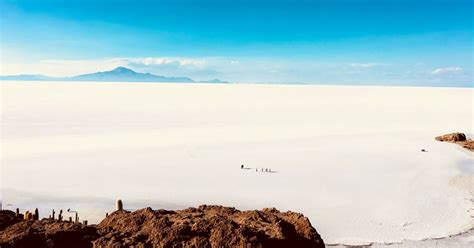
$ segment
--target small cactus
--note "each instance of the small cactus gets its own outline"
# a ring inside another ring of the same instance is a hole
[[[79,223],[79,219],[77,211],[75,214],[75,223]]]
[[[72,217],[70,215],[69,220],[69,222],[72,223]]]
[[[34,219],[33,217],[34,220],[39,220],[39,212],[38,208],[35,208],[34,217],[33,215]]]
[[[108,211],[106,214],[106,219],[108,216]]]
[[[24,220],[34,220],[34,217],[32,212],[30,212],[27,210],[24,215]]]
[[[17,217],[17,219],[20,215],[19,208],[16,208],[15,217]]]
[[[24,219],[25,220],[29,220],[30,211],[29,213],[28,209],[26,212],[25,210]]]
[[[123,209],[123,204],[121,199],[118,199],[116,202],[116,211],[122,211]]]
[[[88,225],[88,221],[86,220],[84,220],[83,223],[86,227]]]
[[[55,217],[55,211],[53,208],[52,213],[52,218],[54,221]]]
[[[62,219],[63,215],[62,217],[63,210],[61,209],[58,216],[58,220],[61,221],[62,221]]]

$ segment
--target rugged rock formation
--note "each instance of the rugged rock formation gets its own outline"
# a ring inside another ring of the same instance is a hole
[[[0,231],[4,230],[5,228],[14,224],[20,221],[23,216],[19,217],[16,217],[16,215],[14,212],[10,211],[5,211],[1,210],[0,213]]]
[[[264,209],[260,211],[240,211],[232,208],[217,206],[202,206],[177,211],[157,210],[146,208],[132,212],[124,211],[116,211],[103,220],[100,224],[88,226],[48,219],[37,221],[20,221],[7,227],[0,232],[0,247],[133,247],[293,247],[324,247],[323,240],[311,225],[308,219],[301,214],[292,212],[281,212],[275,209]],[[7,215],[11,216],[11,211],[1,211],[0,216]]]
[[[439,141],[454,142],[466,141],[466,135],[463,133],[450,133],[452,134],[448,134],[436,137],[435,139]]]
[[[87,226],[80,224],[71,223],[67,222],[47,219],[44,219],[40,221],[29,220],[31,221],[21,220],[17,223],[10,226],[0,232],[0,247],[4,248],[13,247],[11,248],[44,247],[69,247],[73,248],[88,247],[92,247],[91,241],[98,238],[97,232],[95,226]],[[3,214],[6,211],[2,211]]]
[[[435,139],[439,141],[455,143],[462,146],[462,147],[471,151],[474,152],[474,140],[471,139],[467,139],[465,134],[463,133],[450,133],[452,134],[448,134],[436,137]]]

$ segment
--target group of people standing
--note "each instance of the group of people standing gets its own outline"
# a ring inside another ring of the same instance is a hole
[[[271,168],[264,168],[266,169],[262,168],[261,168],[260,172],[272,172]],[[259,172],[258,169],[259,168],[256,168],[256,172]]]
[[[259,168],[256,168],[255,171],[258,172],[272,172],[271,168],[260,168],[260,171]],[[249,168],[245,168],[245,167],[242,163],[241,168],[242,169],[251,169]]]

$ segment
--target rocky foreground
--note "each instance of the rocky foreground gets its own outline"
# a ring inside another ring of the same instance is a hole
[[[234,208],[204,205],[197,208],[190,208],[177,211],[142,209],[133,212],[123,211],[117,211],[111,214],[97,225],[92,225],[48,219],[36,220],[25,220],[15,216],[14,212],[6,210],[0,212],[0,247],[102,247],[324,247],[323,241],[306,217],[301,214],[292,212],[281,212],[273,208],[253,211],[240,211]]]
[[[440,136],[436,137],[435,139],[439,141],[445,142],[449,142],[457,144],[470,151],[474,152],[474,140],[470,139],[467,139],[465,134],[463,133],[449,133],[451,134],[447,134]]]

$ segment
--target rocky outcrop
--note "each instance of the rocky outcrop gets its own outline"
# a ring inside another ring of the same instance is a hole
[[[28,220],[20,220],[15,224],[9,226],[0,232],[0,247],[5,248],[12,247],[10,248],[44,247],[69,247],[73,248],[88,247],[92,247],[91,241],[98,238],[97,232],[95,226],[87,226],[77,223],[61,222],[56,220],[44,219],[40,221]],[[0,215],[5,215],[5,213],[10,211],[2,211]]]
[[[474,140],[470,139],[467,139],[465,134],[463,133],[450,133],[452,134],[448,134],[436,137],[435,139],[439,141],[445,142],[449,142],[454,143],[460,145],[464,148],[470,151],[474,152]]]
[[[306,217],[301,214],[292,212],[281,212],[273,208],[259,211],[240,211],[234,208],[215,206],[201,206],[177,211],[142,209],[133,212],[123,211],[117,211],[111,214],[97,225],[86,226],[78,223],[60,222],[56,220],[46,219],[38,221],[20,221],[5,228],[0,234],[0,247],[143,247],[324,247],[323,241]],[[0,216],[6,213],[11,211],[1,211]]]
[[[0,232],[9,226],[10,226],[20,221],[22,216],[21,217],[17,217],[15,213],[11,211],[8,211],[0,210]]]
[[[459,144],[464,148],[469,150],[473,152],[474,152],[474,140],[467,140],[463,142],[456,142]]]
[[[448,134],[436,137],[435,139],[439,141],[454,142],[466,141],[466,135],[463,133],[450,133],[452,134]]]

